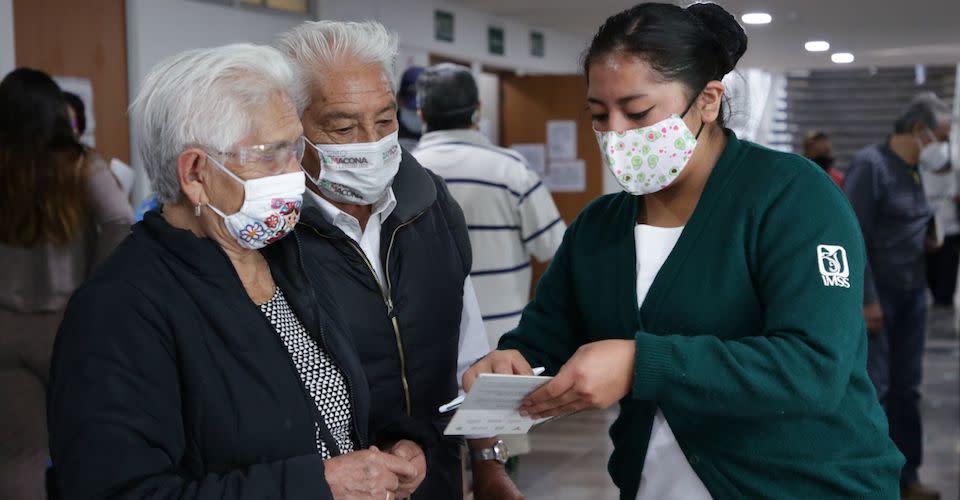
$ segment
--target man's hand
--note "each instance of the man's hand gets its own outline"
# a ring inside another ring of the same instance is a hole
[[[535,419],[569,414],[588,409],[606,409],[627,395],[632,387],[635,362],[636,341],[630,340],[604,340],[584,345],[568,360],[553,379],[528,395],[520,406],[520,414]]]
[[[369,449],[358,451],[332,458],[324,462],[324,471],[325,477],[335,499],[364,500],[391,500],[395,498],[400,485],[398,477],[408,477],[416,474],[415,468],[409,462],[389,454],[380,452],[375,446]]]
[[[466,371],[463,377],[462,383],[464,391],[468,392],[479,375],[485,373],[503,374],[512,375],[533,375],[532,368],[519,351],[513,350],[509,350],[501,351],[497,350],[492,352],[477,362]]]
[[[400,499],[410,497],[425,478],[426,470],[425,456],[423,450],[414,442],[407,440],[401,440],[394,445],[389,451],[390,454],[396,457],[407,461],[416,469],[416,474],[412,476],[398,476],[399,484],[396,494],[396,498]]]
[[[869,334],[877,334],[883,330],[884,324],[883,325],[884,317],[882,309],[879,303],[873,303],[864,306],[864,316],[867,330]]]
[[[474,460],[472,466],[474,500],[524,500],[523,496],[507,473],[503,465],[495,460]],[[469,440],[468,445],[471,450],[489,448],[493,447],[496,442],[496,438],[486,439]]]
[[[523,500],[524,497],[507,473],[503,465],[498,462],[491,460],[491,461],[475,462],[472,464],[474,500]]]

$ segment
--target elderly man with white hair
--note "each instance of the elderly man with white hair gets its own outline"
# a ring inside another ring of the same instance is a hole
[[[300,67],[308,87],[309,102],[302,120],[308,147],[303,163],[308,188],[303,216],[303,247],[308,273],[327,275],[337,286],[336,295],[359,353],[371,389],[370,441],[400,457],[426,456],[426,477],[414,498],[445,500],[462,497],[461,440],[442,435],[450,416],[437,409],[458,395],[460,378],[470,364],[490,351],[470,274],[471,248],[463,214],[440,177],[423,168],[398,142],[395,66],[398,38],[378,22],[306,22],[281,37],[280,47]],[[469,440],[473,456],[474,488],[477,498],[522,498],[502,466],[508,457],[505,444],[493,438]],[[412,446],[401,438],[415,440],[420,446]]]
[[[864,278],[864,314],[870,336],[868,346],[868,371],[888,416],[890,436],[907,459],[901,473],[901,491],[903,498],[931,500],[939,498],[940,494],[920,484],[918,472],[923,456],[920,406],[927,310],[925,252],[937,248],[934,212],[926,197],[920,170],[935,171],[943,169],[949,162],[949,139],[952,121],[951,108],[931,92],[915,96],[894,123],[892,135],[884,142],[866,147],[855,155],[845,181],[844,188],[859,219],[867,249],[868,264]]]
[[[161,212],[151,212],[71,300],[57,338],[51,373],[48,415],[52,456],[60,499],[144,498],[193,499],[388,499],[407,496],[422,478],[414,463],[371,447],[367,420],[371,399],[360,362],[323,275],[306,276],[295,227],[300,214],[305,180],[299,164],[304,148],[300,118],[305,96],[296,70],[275,48],[242,44],[184,52],[157,65],[146,79],[132,108],[141,159],[162,203]]]

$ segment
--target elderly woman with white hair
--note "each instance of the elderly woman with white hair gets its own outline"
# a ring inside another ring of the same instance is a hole
[[[159,64],[148,76],[132,107],[141,159],[162,203],[161,212],[150,212],[89,282],[72,297],[59,332],[52,367],[49,410],[50,444],[61,498],[295,499],[368,498],[379,500],[408,496],[419,482],[416,464],[368,446],[369,390],[360,362],[321,274],[306,278],[296,232],[305,182],[299,165],[304,147],[300,118],[305,98],[294,67],[275,49],[249,44],[184,52]]]

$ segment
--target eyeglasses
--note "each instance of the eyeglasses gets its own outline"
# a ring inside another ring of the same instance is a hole
[[[211,151],[210,154],[230,158],[232,162],[244,167],[266,167],[270,174],[282,173],[294,159],[298,164],[303,160],[305,145],[305,138],[301,136],[291,142],[285,142],[244,146],[240,147],[233,151],[224,152],[220,151]]]

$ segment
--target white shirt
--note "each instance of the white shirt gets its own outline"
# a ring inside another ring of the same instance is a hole
[[[935,220],[946,237],[960,233],[960,222],[955,198],[958,192],[958,172],[954,169],[944,172],[932,172],[921,169],[921,174],[925,193],[929,203],[935,209]]]
[[[658,409],[654,418],[637,496],[637,500],[699,500],[713,499],[687,460],[662,412]],[[637,265],[637,293],[638,307],[642,306],[651,285],[681,235],[683,228],[665,228],[638,224],[635,228],[635,237]]]
[[[373,204],[371,215],[364,230],[357,219],[308,189],[306,201],[319,208],[324,218],[342,231],[350,238],[357,243],[376,272],[376,277],[382,286],[385,282],[385,270],[380,255],[381,228],[383,223],[393,211],[397,203],[393,189],[389,188],[383,199]],[[463,304],[460,327],[457,379],[462,391],[462,376],[473,362],[488,354],[490,350],[473,284],[469,276],[464,280],[463,295]]]
[[[491,345],[496,345],[502,335],[518,325],[522,309],[529,302],[532,275],[531,256],[542,262],[552,259],[561,242],[566,226],[560,216],[550,193],[536,173],[528,168],[522,156],[512,150],[496,147],[479,130],[459,129],[430,132],[422,136],[418,148],[412,153],[422,165],[444,178],[451,193],[462,208],[469,232],[473,256],[471,277],[475,283],[485,326]]]

